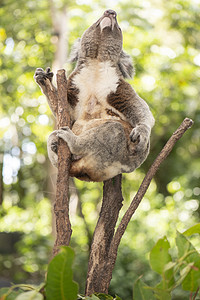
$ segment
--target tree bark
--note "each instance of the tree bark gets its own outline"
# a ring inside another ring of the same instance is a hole
[[[53,251],[53,255],[57,254],[61,245],[69,245],[71,237],[72,232],[71,225],[69,217],[69,172],[71,160],[71,154],[67,145],[63,140],[59,139],[58,144],[58,170],[56,190],[56,198],[54,207],[54,211],[56,218],[56,227],[57,237],[54,246]],[[64,69],[57,71],[57,86],[58,104],[57,123],[57,127],[60,128],[66,126],[71,127],[70,121],[70,117],[68,113],[67,96],[67,82]]]
[[[119,212],[122,206],[123,199],[121,189],[121,174],[113,178],[104,182],[103,193],[103,198],[101,210],[100,214],[95,230],[93,237],[89,259],[87,280],[86,285],[86,295],[89,295],[95,292],[107,293],[109,285],[111,278],[107,279],[107,273],[110,267],[110,263],[108,255],[115,228],[116,223],[118,219]]]
[[[112,276],[113,269],[116,261],[118,248],[122,237],[134,213],[138,207],[150,184],[153,177],[156,173],[160,165],[167,157],[173,148],[176,142],[182,137],[186,130],[192,126],[193,122],[191,119],[186,118],[179,127],[173,134],[161,151],[150,168],[125,214],[122,219],[115,233],[114,230],[122,203],[121,188],[118,184],[121,184],[121,178],[116,187],[118,190],[114,190],[115,194],[110,193],[113,187],[112,179],[104,183],[104,188],[106,184],[106,189],[104,189],[104,197],[100,217],[95,229],[91,250],[88,269],[88,273],[86,287],[86,295],[90,295],[95,292],[108,293],[108,289]]]
[[[68,195],[69,183],[69,173],[71,157],[71,154],[66,143],[63,140],[59,139],[58,144],[58,170],[56,190],[56,197],[55,201],[54,210],[56,221],[56,233],[57,235],[53,250],[53,255],[56,255],[59,251],[59,247],[62,245],[69,245],[70,240],[72,232],[71,225],[69,217],[69,199]],[[67,126],[71,127],[70,117],[68,113],[67,90],[67,80],[65,75],[65,71],[66,70],[62,69],[57,71],[57,89],[53,86],[49,79],[46,79],[45,83],[50,106],[56,112],[57,128]]]

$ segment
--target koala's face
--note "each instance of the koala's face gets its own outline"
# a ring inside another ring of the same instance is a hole
[[[110,60],[114,62],[118,62],[120,54],[122,50],[122,33],[120,28],[117,22],[116,16],[116,12],[112,10],[106,10],[101,18],[85,31],[81,39],[80,58],[85,59],[89,58],[94,59],[96,58],[101,61]]]

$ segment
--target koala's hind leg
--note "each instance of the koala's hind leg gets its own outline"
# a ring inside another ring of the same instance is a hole
[[[62,138],[67,144],[69,148],[71,153],[76,155],[80,155],[85,153],[83,152],[87,152],[84,146],[84,143],[82,143],[80,138],[74,134],[70,128],[68,127],[64,127],[60,129],[56,131],[56,133],[57,137]]]
[[[84,140],[81,139],[72,132],[69,128],[70,127],[65,127],[58,130],[53,131],[49,136],[47,141],[47,145],[48,155],[51,162],[53,166],[57,167],[57,159],[58,161],[57,153],[58,139],[59,137],[63,139],[67,144],[69,148],[71,153],[78,156],[82,156],[88,152],[87,148],[85,145]]]

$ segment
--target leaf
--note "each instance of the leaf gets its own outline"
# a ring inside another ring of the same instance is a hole
[[[94,295],[88,296],[85,298],[83,299],[88,300],[99,300],[99,298],[93,294]]]
[[[169,292],[162,290],[157,290],[155,291],[156,297],[156,299],[163,300],[170,300],[171,298],[171,296]],[[151,299],[152,298],[148,299],[151,300]]]
[[[69,247],[65,247],[63,246],[60,253],[55,256],[50,263],[48,267],[47,275],[46,292],[47,300],[75,300],[77,299],[78,289],[78,285],[77,283],[73,281],[72,276],[73,278],[72,269],[72,265],[74,258],[74,251]]]
[[[197,233],[200,234],[200,223],[197,224],[191,227],[184,232],[183,231],[183,235],[188,236],[192,235]]]
[[[114,299],[112,300],[123,300],[118,296],[116,295]]]
[[[180,274],[180,278],[177,280],[176,285],[177,286],[183,282],[183,281],[191,270],[191,268],[194,264],[195,263],[191,263],[189,264],[188,264],[185,268],[181,269]]]
[[[178,248],[178,253],[179,259],[183,261],[184,264],[180,271],[181,276],[184,276],[184,268],[187,273],[182,283],[182,287],[184,290],[188,290],[192,292],[196,291],[200,283],[200,256],[196,249],[184,235],[178,232],[177,233],[176,243]]]
[[[135,282],[133,290],[133,300],[150,300],[150,299],[152,300],[156,299],[153,294],[152,290],[148,289],[148,287],[140,278]]]
[[[150,254],[150,264],[153,270],[160,274],[163,278],[162,283],[162,289],[168,288],[172,286],[174,282],[173,271],[173,270],[170,266],[170,268],[166,270],[166,269],[169,265],[169,263],[173,264],[170,254],[168,252],[170,248],[170,245],[166,237],[162,237],[164,238],[158,240],[158,241],[151,251]]]
[[[44,299],[42,294],[36,291],[31,291],[27,292],[21,293],[17,296],[16,300],[42,300]]]
[[[113,300],[113,297],[107,294],[99,293],[97,293],[93,294],[99,298],[97,299],[104,300]]]
[[[1,288],[0,291],[0,300],[15,300],[17,297],[22,291],[20,290],[16,291],[12,291],[10,287],[6,288]]]
[[[165,265],[164,270],[165,271],[169,270],[173,268],[177,265],[177,262],[173,262],[171,261]]]
[[[158,240],[158,241],[151,251],[150,254],[150,264],[152,269],[161,275],[163,274],[165,266],[170,262],[172,261],[171,257],[168,252],[170,245],[166,237],[163,238]]]

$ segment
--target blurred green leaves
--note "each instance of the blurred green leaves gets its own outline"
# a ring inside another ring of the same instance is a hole
[[[171,293],[177,286],[181,285],[184,290],[191,292],[191,297],[195,294],[198,289],[200,285],[200,255],[197,250],[187,238],[181,233],[177,232],[176,240],[176,244],[178,251],[178,253],[173,261],[169,252],[171,248],[169,243],[166,237],[160,238],[153,248],[150,253],[150,264],[153,270],[157,272],[161,275],[162,279],[155,287],[150,287],[144,284],[141,279],[137,280],[134,286],[134,295],[133,300],[146,299],[155,299],[150,293],[154,293],[156,299],[165,300],[171,299]],[[187,230],[192,234],[196,233],[193,227]],[[198,224],[194,227],[196,228],[200,225]]]
[[[156,284],[159,274],[151,272],[147,259],[147,254],[153,246],[158,237],[166,235],[173,249],[174,227],[183,232],[198,221],[200,209],[199,203],[200,153],[199,145],[200,111],[199,95],[200,61],[199,54],[200,42],[199,1],[174,0],[174,2],[129,0],[107,1],[80,0],[74,1],[54,1],[57,9],[62,10],[67,4],[67,14],[69,30],[68,43],[70,49],[73,43],[101,14],[109,6],[117,11],[119,23],[124,35],[124,48],[133,58],[136,71],[135,78],[130,82],[136,90],[149,104],[156,120],[151,137],[151,152],[145,163],[135,172],[123,175],[124,211],[133,197],[150,165],[169,137],[187,115],[195,121],[194,125],[177,144],[168,158],[162,165],[127,230],[122,241],[110,290],[113,295],[117,293],[127,300],[131,299],[132,282],[141,275],[148,285]],[[54,199],[56,170],[50,167],[46,151],[46,142],[48,134],[54,129],[54,121],[45,98],[33,80],[34,71],[38,67],[46,68],[53,65],[57,35],[53,29],[50,5],[50,1],[44,0],[37,1],[29,0],[3,0],[0,7],[0,92],[1,96],[0,115],[0,163],[3,170],[1,178],[3,182],[3,204],[0,209],[0,231],[7,232],[16,230],[23,234],[23,239],[16,244],[17,253],[10,255],[0,255],[0,273],[10,281],[18,282],[26,280],[37,282],[43,278],[52,242],[51,229],[51,203],[49,199]],[[70,183],[71,217],[73,228],[72,246],[76,249],[75,266],[75,276],[80,285],[80,291],[84,290],[88,254],[91,237],[100,210],[102,191],[102,183],[87,183],[75,180],[75,185]],[[191,239],[196,247],[199,242],[197,236],[193,235]],[[179,299],[188,299],[188,295],[179,292]],[[68,73],[73,69],[67,62],[65,66]],[[187,269],[183,270],[187,275]]]
[[[71,248],[67,247],[62,247],[60,252],[57,256],[53,258],[48,267],[47,275],[46,290],[47,299],[52,300],[56,299],[71,300],[76,300],[77,298],[78,288],[78,284],[73,281],[72,278],[72,265],[74,257],[74,252]]]

